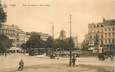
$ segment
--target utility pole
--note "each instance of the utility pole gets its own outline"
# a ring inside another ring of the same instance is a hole
[[[52,36],[54,40],[54,24],[52,24]]]
[[[52,23],[52,40],[53,38],[52,47],[52,51],[51,55],[53,56],[54,52],[54,23]]]
[[[52,26],[52,33],[53,43],[52,54],[53,56],[53,52],[54,48],[53,50],[54,46],[54,23]]]
[[[71,42],[71,21],[72,15],[70,13],[70,57],[69,66],[73,65],[72,64],[72,53]]]

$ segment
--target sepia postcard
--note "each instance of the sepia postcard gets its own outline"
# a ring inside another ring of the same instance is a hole
[[[115,0],[0,0],[0,72],[115,72]]]

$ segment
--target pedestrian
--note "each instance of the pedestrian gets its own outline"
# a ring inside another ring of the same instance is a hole
[[[24,66],[24,63],[22,59],[21,59],[19,63],[18,71],[22,71]]]
[[[113,56],[111,54],[110,56],[111,62],[113,60]]]
[[[78,56],[76,56],[76,65],[78,66],[79,65]]]
[[[72,62],[73,66],[75,66],[76,59],[75,55],[73,55]]]

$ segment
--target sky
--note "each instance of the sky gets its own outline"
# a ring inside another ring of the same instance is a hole
[[[79,41],[80,41],[81,43],[84,38],[85,34],[89,33],[88,32],[88,25],[89,23],[93,23],[102,22],[102,20],[103,18],[108,19],[115,19],[115,0],[2,0],[2,3],[7,5],[7,7],[5,9],[7,13],[7,20],[6,24],[12,24],[17,25],[26,32],[30,32],[33,31],[46,33],[51,34],[52,32],[52,25],[53,23],[55,28],[54,30],[55,34],[55,38],[59,37],[60,31],[61,30],[65,30],[67,36],[69,36],[69,29],[70,31],[69,25],[70,27],[69,22],[70,21],[69,19],[70,13],[72,16],[72,36],[78,36]],[[35,6],[32,6],[33,5]],[[41,5],[43,6],[40,6]]]

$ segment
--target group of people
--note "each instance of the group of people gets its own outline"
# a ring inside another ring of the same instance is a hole
[[[74,66],[78,65],[77,66],[79,65],[77,57],[79,56],[74,54],[72,57],[72,65]],[[76,64],[76,62],[77,62],[77,63]]]

